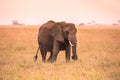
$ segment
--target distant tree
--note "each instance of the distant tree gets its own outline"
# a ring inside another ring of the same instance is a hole
[[[120,20],[117,21],[120,26]]]
[[[118,26],[118,24],[116,23],[111,24],[114,26]]]
[[[94,20],[90,22],[87,23],[90,25],[96,25],[98,23]]]
[[[20,23],[16,20],[12,20],[12,25],[25,25],[22,23]]]
[[[84,23],[80,23],[79,26],[84,26],[85,24]]]
[[[19,24],[17,20],[12,20],[12,25],[18,25]]]

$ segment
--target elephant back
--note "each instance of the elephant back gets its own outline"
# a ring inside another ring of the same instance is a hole
[[[41,28],[43,28],[50,29],[55,23],[55,22],[51,20],[47,22],[42,25]]]

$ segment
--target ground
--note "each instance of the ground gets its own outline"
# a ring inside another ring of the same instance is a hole
[[[77,38],[78,44],[77,48],[78,60],[73,62],[72,58],[69,63],[66,63],[65,56],[65,52],[61,51],[58,56],[57,61],[54,63],[43,63],[41,59],[41,55],[39,53],[38,59],[35,63],[33,59],[33,58],[37,50],[38,45],[37,42],[37,37],[39,26],[0,26],[0,80],[120,80],[120,27],[107,26],[96,27],[98,26],[80,27],[82,26],[77,27]],[[48,58],[49,54],[49,52],[47,56]]]

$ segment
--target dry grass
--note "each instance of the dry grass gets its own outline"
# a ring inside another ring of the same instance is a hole
[[[37,41],[38,26],[31,27],[27,27],[21,26],[23,27],[10,26],[2,27],[1,25],[0,30],[0,80],[119,80],[120,78],[120,27],[115,28],[109,27],[104,27],[100,28],[96,27],[90,28],[92,27],[82,27],[78,28],[77,38],[80,45],[80,47],[77,47],[77,53],[79,58],[77,62],[72,60],[68,63],[65,62],[65,58],[64,51],[60,52],[58,56],[57,62],[53,63],[54,64],[48,63],[43,63],[41,60],[41,56],[39,53],[39,58],[36,63],[33,61],[33,57],[36,51],[38,46]]]

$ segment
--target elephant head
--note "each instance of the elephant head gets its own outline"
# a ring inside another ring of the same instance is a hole
[[[63,31],[64,35],[62,36],[66,37],[64,38],[68,40],[71,46],[75,46],[77,43],[76,35],[77,31],[77,29],[76,29],[74,24],[70,23],[67,23],[67,24],[63,26]]]
[[[67,40],[68,40],[69,43],[72,47],[72,51],[73,55],[72,58],[73,60],[77,60],[76,48],[77,42],[76,36],[77,30],[75,27],[76,26],[72,23],[61,22],[57,22],[51,29],[51,33],[54,38],[58,41],[64,43],[66,39]]]
[[[63,32],[65,35],[65,39],[67,39],[68,40],[70,45],[71,45],[72,49],[73,56],[72,57],[73,60],[77,60],[78,58],[76,52],[77,38],[76,37],[77,29],[76,29],[74,24],[73,23],[69,23],[63,26]]]

